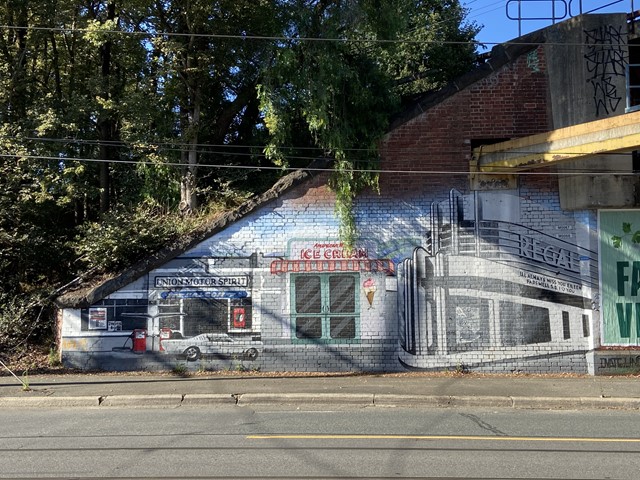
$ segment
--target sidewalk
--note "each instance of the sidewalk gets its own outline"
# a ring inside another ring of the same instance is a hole
[[[598,408],[640,409],[640,377],[629,376],[611,377],[592,377],[517,375],[419,375],[407,374],[371,375],[327,374],[320,376],[290,376],[286,374],[236,375],[223,374],[217,375],[182,377],[169,374],[121,374],[87,374],[35,375],[28,378],[29,391],[25,391],[17,379],[10,376],[0,376],[0,408],[108,406],[129,407],[162,407],[224,405],[252,406],[265,405],[293,405],[312,408],[320,405],[336,407],[455,407],[459,406],[552,409]]]

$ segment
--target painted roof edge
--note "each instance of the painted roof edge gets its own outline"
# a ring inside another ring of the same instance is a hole
[[[250,214],[294,188],[321,174],[328,172],[332,163],[331,159],[321,158],[313,161],[309,166],[295,171],[281,178],[268,190],[262,194],[251,198],[236,208],[229,211],[212,221],[175,240],[169,245],[157,251],[123,271],[97,285],[86,287],[78,286],[75,290],[64,292],[55,298],[54,302],[58,308],[85,308],[103,299],[112,293],[138,279],[150,271],[159,267],[188,250]]]
[[[517,58],[545,43],[547,39],[547,31],[550,27],[530,33],[504,43],[494,46],[491,50],[489,58],[486,62],[458,77],[442,88],[436,91],[427,92],[419,97],[409,106],[393,118],[388,129],[387,134],[391,132],[464,89],[484,79],[502,67],[512,62]]]

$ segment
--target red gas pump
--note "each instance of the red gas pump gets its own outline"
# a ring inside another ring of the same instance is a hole
[[[170,339],[172,335],[172,331],[171,328],[168,328],[164,327],[160,329],[159,344],[159,349],[160,351],[164,351],[163,344],[162,346],[162,341],[166,339]]]
[[[146,347],[147,329],[134,329],[132,335],[133,344],[132,351],[137,354],[141,354],[146,351]]]

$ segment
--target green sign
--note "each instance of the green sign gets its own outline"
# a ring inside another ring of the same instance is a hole
[[[602,302],[602,317],[603,321],[602,344],[607,345],[640,345],[640,210],[614,210],[600,212],[599,221],[599,244]]]

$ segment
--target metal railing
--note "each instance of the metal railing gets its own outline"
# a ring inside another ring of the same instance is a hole
[[[481,220],[477,225],[475,221],[466,221],[458,226],[455,245],[449,224],[444,228],[440,240],[440,252],[461,255],[475,256],[514,267],[536,266],[539,271],[577,283],[585,283],[585,276],[589,279],[586,283],[592,286],[597,285],[597,258],[594,252],[544,233],[516,224],[500,221]]]
[[[633,0],[613,0],[602,4],[587,10],[583,4],[583,0],[508,0],[505,6],[506,15],[508,19],[518,21],[518,35],[522,36],[522,21],[549,21],[553,24],[561,20],[583,14],[593,13],[614,5],[630,1],[630,11],[634,13],[634,7]],[[544,3],[550,6],[548,15],[540,15],[540,5]],[[533,16],[526,15],[529,11],[536,12]]]

